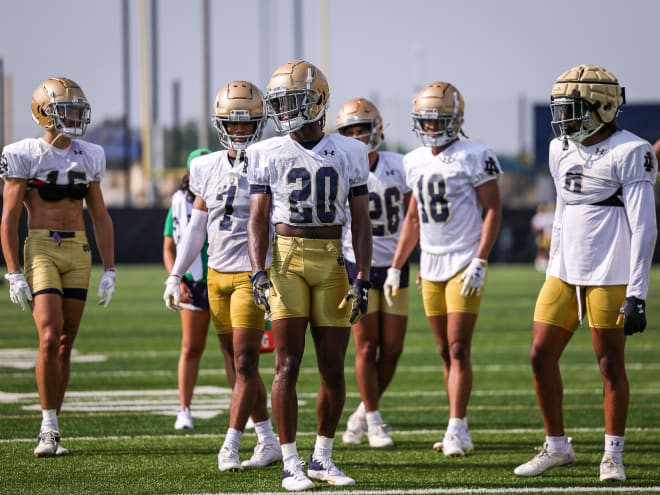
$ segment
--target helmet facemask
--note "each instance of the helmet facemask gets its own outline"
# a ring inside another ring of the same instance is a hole
[[[214,128],[217,130],[221,144],[226,148],[237,151],[243,151],[251,144],[260,140],[265,126],[265,119],[263,116],[251,117],[249,110],[232,110],[228,116],[215,115],[212,120]],[[247,134],[231,134],[226,127],[227,123],[232,123],[243,122],[251,122],[255,124],[254,132]]]
[[[463,121],[462,116],[457,114],[438,114],[437,110],[433,109],[413,113],[413,129],[421,143],[427,147],[440,147],[449,143],[458,137]],[[437,123],[434,130],[425,130],[425,122],[434,119]]]
[[[83,100],[75,100],[73,101],[54,101],[50,104],[44,107],[44,114],[52,119],[53,124],[53,128],[60,132],[63,136],[70,138],[76,138],[84,135],[91,120],[91,108],[88,102]]]
[[[555,136],[559,139],[569,139],[574,142],[579,144],[602,129],[604,124],[593,107],[589,102],[581,98],[552,98],[550,107],[552,116],[552,120],[551,125]]]

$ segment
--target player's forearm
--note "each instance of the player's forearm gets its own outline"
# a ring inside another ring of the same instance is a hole
[[[114,232],[113,223],[110,216],[107,212],[100,219],[93,221],[94,233],[97,246],[104,267],[105,269],[114,268],[115,263],[114,254]]]

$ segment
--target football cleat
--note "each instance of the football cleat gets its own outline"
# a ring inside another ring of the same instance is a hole
[[[330,457],[318,459],[311,455],[310,455],[307,472],[309,478],[327,482],[332,485],[341,486],[351,486],[355,484],[355,480],[349,477],[336,467],[336,466]]]
[[[176,420],[173,427],[177,430],[189,429],[193,429],[194,427],[192,416],[189,408],[183,408],[185,409],[180,409],[177,415]]]
[[[56,455],[60,439],[60,435],[58,431],[50,430],[48,431],[41,431],[37,438],[38,444],[34,451],[34,457],[52,457]]]
[[[233,452],[228,448],[222,447],[218,454],[218,469],[221,471],[227,471],[231,472],[242,471],[243,469],[242,465],[241,465],[238,452]]]
[[[542,450],[530,461],[515,468],[514,472],[517,476],[528,477],[539,476],[549,469],[560,466],[566,465],[572,463],[575,459],[576,455],[569,438],[567,444],[567,448],[562,452],[550,452],[547,448],[547,443],[543,446]]]
[[[604,457],[600,464],[600,481],[604,482],[617,481],[625,481],[626,477],[624,467],[620,461],[616,461],[613,457],[609,456]]]
[[[369,428],[367,433],[368,437],[369,445],[374,448],[379,448],[390,447],[394,445],[394,443],[389,433],[389,429],[387,425],[383,424],[376,424],[378,425],[373,425]]]
[[[304,464],[303,460],[297,459],[296,462],[287,462],[282,473],[282,488],[288,491],[303,491],[315,488],[315,484],[306,476],[303,468]]]
[[[342,436],[342,443],[349,445],[358,445],[361,443],[364,436],[368,430],[366,419],[366,415],[361,415],[356,411],[350,415],[347,424],[347,429]]]
[[[58,446],[56,450],[55,456],[66,456],[70,455],[70,450],[64,447],[60,444],[58,444]]]
[[[460,441],[460,449],[463,451],[464,455],[474,452],[474,446],[470,436],[469,431],[465,430],[464,432],[459,432],[455,434]],[[439,453],[443,452],[443,441],[433,443],[433,450]]]
[[[282,460],[282,451],[279,442],[274,438],[271,440],[259,441],[255,447],[252,457],[248,460],[243,461],[241,465],[244,467],[255,468],[265,467],[273,464],[281,460]]]

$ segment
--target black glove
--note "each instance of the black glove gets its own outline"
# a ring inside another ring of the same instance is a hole
[[[269,295],[272,284],[268,277],[266,270],[259,270],[249,277],[253,287],[253,295],[255,304],[266,312],[270,312],[270,308],[268,300]]]
[[[368,290],[372,287],[370,282],[362,279],[356,279],[351,286],[339,305],[340,309],[344,307],[348,301],[352,300],[352,306],[349,321],[352,324],[359,322],[367,312],[368,306]]]
[[[629,335],[640,332],[643,332],[646,327],[645,301],[634,297],[626,297],[624,302],[620,309],[617,322],[619,325],[622,318],[623,320],[624,334]]]

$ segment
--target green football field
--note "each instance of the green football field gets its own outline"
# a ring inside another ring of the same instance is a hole
[[[490,267],[488,285],[473,342],[474,387],[469,409],[470,428],[477,451],[466,458],[446,458],[432,450],[432,443],[442,439],[448,412],[442,381],[440,358],[422,309],[420,293],[412,288],[410,317],[404,352],[396,376],[381,402],[382,416],[390,426],[395,445],[392,449],[371,449],[367,445],[343,447],[340,436],[348,416],[359,401],[353,368],[353,343],[346,363],[347,399],[333,454],[339,467],[358,482],[345,490],[319,483],[317,491],[329,492],[437,494],[450,493],[660,493],[660,267],[653,270],[647,308],[649,325],[645,333],[628,338],[627,358],[631,395],[624,459],[628,480],[621,484],[603,484],[598,481],[598,468],[603,446],[602,386],[586,323],[579,329],[562,358],[566,431],[572,438],[578,457],[573,465],[555,469],[538,478],[521,479],[512,474],[513,467],[533,457],[545,438],[535,398],[528,357],[534,302],[544,276],[527,265],[496,265]],[[30,315],[9,303],[6,283],[0,290],[0,494],[146,494],[248,492],[281,492],[281,465],[236,473],[219,473],[216,455],[227,427],[230,393],[216,337],[210,330],[193,404],[196,429],[182,432],[172,429],[177,407],[176,372],[180,341],[179,316],[165,309],[162,297],[166,275],[160,265],[123,265],[117,270],[117,291],[108,310],[95,305],[100,269],[94,267],[89,304],[76,343],[69,389],[60,419],[62,442],[73,453],[65,458],[35,459],[32,454],[41,418],[33,370],[38,339]],[[315,396],[318,386],[313,347],[309,340],[298,386],[300,405],[298,448],[304,458],[311,452],[315,438]],[[273,354],[262,355],[261,370],[268,389],[273,377]],[[256,438],[249,429],[242,442],[241,459],[249,457]]]

